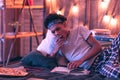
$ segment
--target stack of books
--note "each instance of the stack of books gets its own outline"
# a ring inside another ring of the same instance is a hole
[[[95,36],[94,36],[96,40],[101,41],[109,41],[110,42],[114,40],[115,36],[116,35],[97,35]]]
[[[91,31],[96,40],[101,41],[106,41],[110,42],[113,41],[116,36],[117,35],[111,35],[111,31],[108,29],[95,29],[91,30]]]

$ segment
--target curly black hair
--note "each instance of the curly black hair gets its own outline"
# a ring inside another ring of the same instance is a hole
[[[68,19],[64,16],[56,13],[52,13],[50,14],[46,17],[46,18],[44,22],[44,25],[48,30],[49,26],[48,28],[49,23],[53,21],[58,19],[62,21],[63,22],[64,22]]]

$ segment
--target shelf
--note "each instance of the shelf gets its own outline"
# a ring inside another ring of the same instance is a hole
[[[28,37],[32,36],[36,36],[36,34],[33,32],[18,32],[17,36],[16,37],[17,38]],[[15,33],[9,32],[5,34],[5,38],[8,39],[14,39],[15,38]],[[37,35],[41,36],[42,36],[42,32],[37,32]],[[1,33],[0,35],[0,39],[1,39],[3,35]]]
[[[16,35],[13,31],[12,33],[12,29],[10,30],[9,29],[8,27],[7,29],[8,25],[4,25],[4,24],[8,24],[8,22],[10,22],[19,21],[19,17],[22,13],[19,16],[19,12],[25,9],[26,10],[28,11],[29,9],[30,17],[26,17],[31,21],[30,26],[30,28],[29,27],[28,25],[28,30],[25,31],[31,30],[30,29],[31,28],[35,26],[32,26],[33,20],[31,20],[33,16],[32,15],[32,10],[39,10],[43,12],[44,15],[45,13],[45,9],[46,11],[45,7],[46,8],[44,3],[46,2],[45,0],[41,1],[40,2],[40,4],[38,3],[37,2],[39,2],[39,0],[37,0],[37,1],[35,4],[30,6],[26,5],[23,8],[23,6],[20,2],[20,4],[15,3],[15,1],[18,1],[23,2],[23,0],[4,0],[4,4],[5,2],[4,7],[3,5],[0,9],[2,10],[1,15],[1,22],[2,20],[1,24],[2,23],[0,28],[2,29],[0,33],[0,40],[2,44],[1,46],[0,44],[1,49],[0,54],[1,55],[3,56],[0,56],[3,63],[3,66],[7,66],[8,63],[10,58],[11,58],[11,54],[21,54],[22,49],[23,49],[22,47],[24,46],[23,42],[25,41],[23,40],[18,40],[17,42],[16,38],[21,39],[19,38],[29,38],[28,41],[29,41],[29,44],[31,45],[27,45],[25,46],[26,49],[26,46],[28,47],[31,49],[29,49],[31,52],[33,47],[35,47],[31,44],[35,41],[33,40],[36,39],[37,45],[39,45],[39,42],[38,37],[42,37],[43,36],[43,32],[42,31],[40,32],[34,33],[36,32],[18,32]],[[10,38],[11,39],[14,39],[10,42],[12,43],[9,43]],[[42,17],[45,17],[45,15],[41,16],[43,15],[39,15]],[[10,17],[10,19],[8,18],[10,20],[7,20],[7,17]],[[7,12],[12,12],[9,14],[7,14]],[[37,37],[35,38],[31,38],[28,37]],[[15,14],[11,16],[10,15],[10,14]],[[11,31],[9,33],[8,30]],[[26,11],[24,14],[27,13]],[[20,30],[22,31],[21,27]],[[15,25],[16,27],[18,26],[16,25]],[[35,16],[37,15],[36,13]],[[14,50],[13,52],[11,51]],[[16,30],[15,32],[17,32]],[[15,50],[14,48],[15,46]],[[7,60],[6,58],[7,56]]]
[[[7,6],[5,7],[10,9],[13,8],[22,8],[22,5],[13,5],[15,6],[12,5],[11,6]],[[37,8],[42,9],[45,7],[41,6],[35,5],[34,6],[30,6],[30,8],[35,9],[39,9]],[[24,8],[29,8],[29,6],[24,6]]]

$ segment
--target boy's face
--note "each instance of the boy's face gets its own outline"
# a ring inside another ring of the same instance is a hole
[[[65,23],[59,23],[52,25],[50,28],[51,32],[58,38],[66,39],[68,30],[67,29]]]

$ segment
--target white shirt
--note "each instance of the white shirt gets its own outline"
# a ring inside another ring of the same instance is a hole
[[[87,43],[86,39],[87,40],[91,33],[87,28],[83,27],[78,27],[74,28],[74,29],[70,31],[70,34],[68,38],[67,39],[66,43],[62,46],[61,51],[71,63],[71,61],[79,60],[86,55],[87,55],[87,53],[91,48],[91,46]],[[85,62],[81,65],[79,66],[85,68],[89,68],[92,63],[93,60],[89,60]]]
[[[91,33],[87,28],[83,27],[76,27],[70,31],[70,34],[68,38],[67,39],[67,40],[60,50],[60,52],[62,52],[70,62],[73,61],[78,60],[85,56],[86,54],[87,56],[87,52],[91,49],[91,47],[86,41],[90,35]],[[52,31],[48,30],[46,37],[44,40],[43,39],[41,43],[38,47],[37,50],[43,53],[44,54],[50,54],[52,51],[54,47],[54,43],[55,37],[51,32]],[[79,66],[85,68],[89,68],[92,63],[94,59],[90,59],[92,60],[89,60],[85,62],[81,65]]]

